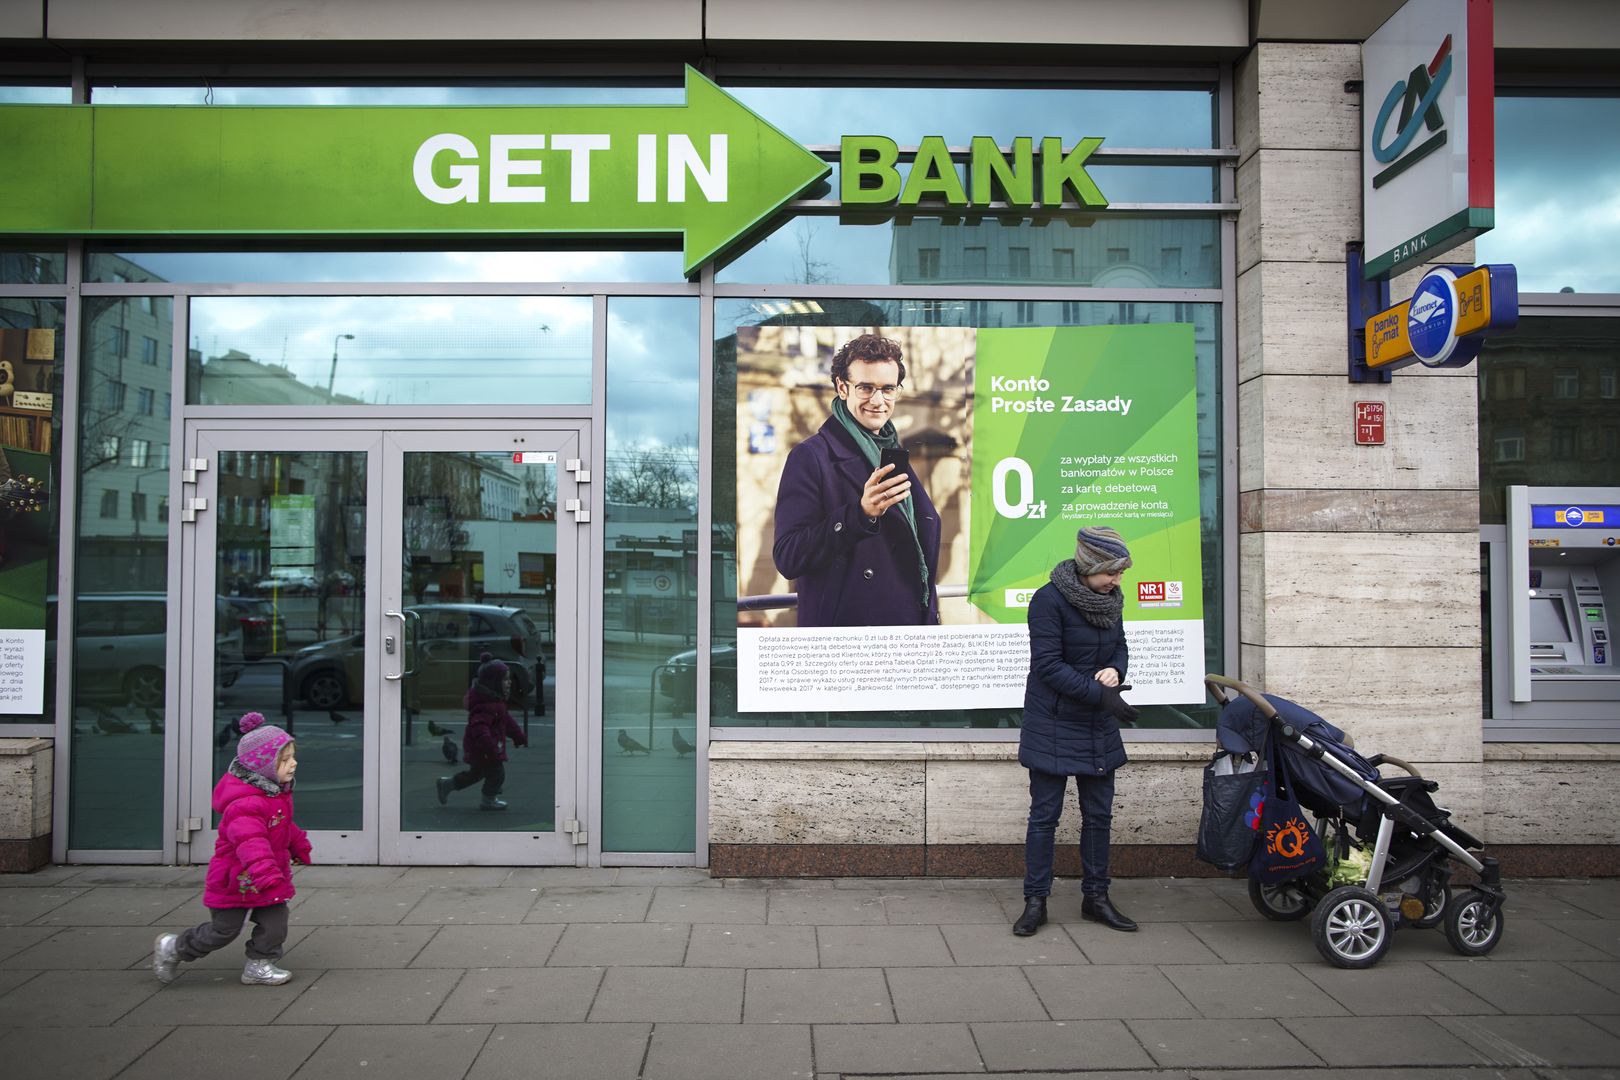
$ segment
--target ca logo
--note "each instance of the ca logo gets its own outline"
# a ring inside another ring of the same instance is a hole
[[[1429,64],[1416,66],[1405,80],[1396,83],[1387,94],[1377,115],[1372,132],[1372,148],[1375,161],[1391,166],[1374,175],[1372,183],[1375,190],[1445,144],[1447,137],[1444,118],[1438,106],[1439,96],[1449,79],[1452,69],[1452,37],[1448,34]],[[1385,142],[1386,130],[1398,104],[1401,110],[1394,141]],[[1408,148],[1423,127],[1435,134],[1407,154]]]

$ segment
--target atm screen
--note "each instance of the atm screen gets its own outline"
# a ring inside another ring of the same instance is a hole
[[[1563,644],[1573,640],[1564,595],[1551,593],[1531,597],[1529,609],[1530,619],[1530,639],[1533,644]]]

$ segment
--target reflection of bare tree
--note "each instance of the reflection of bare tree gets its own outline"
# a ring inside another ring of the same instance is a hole
[[[606,492],[610,502],[659,509],[682,509],[696,506],[698,458],[695,439],[690,435],[683,435],[672,444],[646,444],[619,450],[613,455]]]
[[[459,591],[463,584],[456,571],[469,540],[466,522],[481,517],[480,464],[472,454],[407,454],[405,558],[405,572],[409,591],[417,603],[423,603],[429,585],[453,586]]]
[[[831,265],[828,261],[815,258],[812,252],[816,231],[813,221],[808,218],[801,217],[796,226],[794,239],[797,247],[799,259],[796,269],[796,282],[806,284],[826,283],[831,281],[829,270]]]

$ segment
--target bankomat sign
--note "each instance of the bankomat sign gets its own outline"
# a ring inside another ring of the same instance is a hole
[[[1491,0],[1410,0],[1363,44],[1363,181],[1365,277],[1387,277],[1436,256],[1489,229],[1494,225],[1494,66]]]

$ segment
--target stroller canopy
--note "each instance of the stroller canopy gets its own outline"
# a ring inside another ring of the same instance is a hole
[[[1296,781],[1296,797],[1313,812],[1329,812],[1332,806],[1358,813],[1367,793],[1352,781],[1304,753],[1293,742],[1278,739],[1281,749],[1291,755],[1288,763]],[[1276,709],[1278,723],[1286,723],[1349,766],[1370,784],[1379,780],[1378,770],[1347,745],[1345,733],[1316,714],[1285,698],[1265,693],[1263,697]],[[1271,723],[1249,698],[1239,695],[1224,705],[1217,722],[1217,740],[1220,748],[1232,753],[1266,755],[1271,736]]]

